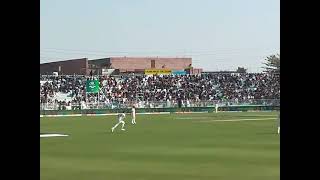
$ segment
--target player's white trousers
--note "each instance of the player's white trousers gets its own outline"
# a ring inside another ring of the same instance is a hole
[[[122,124],[122,130],[124,128],[125,122],[124,121],[120,121],[112,128],[114,129],[120,124]]]
[[[132,118],[132,124],[136,124],[135,117],[134,115]]]

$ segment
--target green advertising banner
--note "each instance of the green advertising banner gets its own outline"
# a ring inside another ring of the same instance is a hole
[[[98,93],[99,91],[99,84],[98,80],[87,80],[86,83],[86,92],[89,93]]]

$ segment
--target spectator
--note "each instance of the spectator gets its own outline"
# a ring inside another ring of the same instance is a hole
[[[116,104],[122,105],[133,102],[139,99],[144,102],[148,102],[152,105],[150,102],[166,102],[167,106],[172,106],[178,99],[178,105],[182,105],[182,100],[188,107],[192,102],[209,101],[233,101],[236,103],[250,100],[265,99],[280,99],[280,76],[275,74],[255,73],[229,74],[223,74],[186,75],[178,76],[165,75],[157,76],[125,76],[121,77],[99,76],[98,79],[102,93],[92,95],[86,99],[85,84],[88,77],[82,76],[61,76],[57,77],[51,76],[40,76],[40,103],[46,103],[51,101],[57,103],[54,99],[57,93],[63,93],[71,95],[72,103],[81,103],[81,101],[86,101],[90,103],[99,101],[104,102],[110,107]],[[65,105],[61,106],[63,102],[58,102],[62,109]]]

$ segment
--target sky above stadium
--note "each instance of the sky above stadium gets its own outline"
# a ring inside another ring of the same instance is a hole
[[[69,59],[81,58],[86,57],[90,59],[119,56],[153,56],[176,57],[192,57],[194,67],[203,69],[207,71],[234,70],[239,66],[247,68],[249,72],[259,72],[266,57],[272,54],[280,53],[280,0],[275,0],[41,0],[40,19],[40,40],[41,44],[40,55],[40,63]]]

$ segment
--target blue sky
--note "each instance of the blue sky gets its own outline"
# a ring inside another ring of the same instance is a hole
[[[259,72],[266,56],[280,52],[280,0],[275,0],[41,0],[41,10],[40,39],[41,43],[40,56],[40,63],[59,60],[86,57],[90,59],[114,56],[149,56],[192,57],[194,66],[208,70],[234,70],[239,66],[247,68],[252,72]]]

